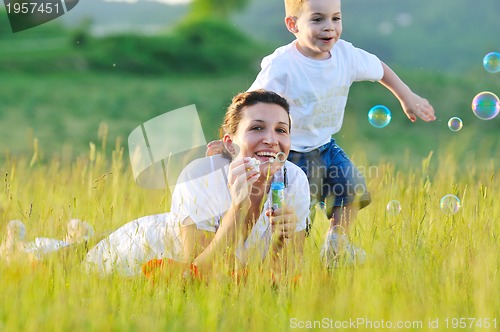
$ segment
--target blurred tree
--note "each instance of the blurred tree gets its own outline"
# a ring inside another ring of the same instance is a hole
[[[87,17],[87,18],[83,19],[76,27],[71,30],[71,41],[72,45],[79,46],[84,46],[90,37],[92,24],[93,24],[93,20],[92,19]]]
[[[12,33],[12,29],[11,29],[6,10],[4,8],[0,8],[0,39],[8,34],[10,34]]]
[[[191,4],[191,16],[197,17],[204,16],[214,16],[218,17],[223,18],[227,17],[231,12],[241,10],[246,6],[249,0],[193,0]]]

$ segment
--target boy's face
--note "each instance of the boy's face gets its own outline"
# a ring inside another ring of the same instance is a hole
[[[330,57],[330,51],[340,37],[342,32],[341,9],[341,0],[307,0],[304,4],[298,17],[293,17],[289,16],[285,20],[288,30],[294,34],[297,40],[297,47],[301,53],[310,58],[321,60],[326,59]]]

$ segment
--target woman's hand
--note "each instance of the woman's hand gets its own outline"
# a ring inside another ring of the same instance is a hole
[[[269,209],[266,212],[266,214],[269,218],[271,224],[273,236],[275,238],[280,242],[281,242],[285,239],[293,238],[292,237],[296,231],[298,218],[294,208],[291,206],[283,205],[282,207],[275,210]]]
[[[249,204],[250,196],[249,198],[250,189],[260,176],[260,172],[252,165],[250,157],[245,157],[236,159],[230,163],[229,167],[228,178],[228,184],[233,206],[241,204],[246,200]]]

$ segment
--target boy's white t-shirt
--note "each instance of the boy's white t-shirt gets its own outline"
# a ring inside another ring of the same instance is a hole
[[[182,226],[188,225],[188,221],[192,221],[199,229],[211,232],[216,232],[224,215],[231,205],[231,199],[227,183],[227,176],[229,161],[217,155],[197,160],[188,165],[181,174],[175,188],[172,198],[171,212],[176,214]],[[304,172],[298,167],[290,162],[286,161],[285,166],[287,170],[288,185],[285,189],[285,204],[294,207],[298,218],[296,231],[305,230],[309,213],[310,198],[308,181]],[[270,206],[271,195],[268,196],[260,215],[245,242],[240,244],[237,250],[237,254],[241,261],[245,262],[249,250],[257,250],[263,258],[268,251],[271,238],[271,229],[269,219],[265,214],[266,208]]]
[[[261,64],[261,70],[248,91],[264,89],[276,92],[286,98],[290,105],[290,114],[292,119],[291,140],[291,149],[300,152],[308,152],[329,142],[332,135],[340,131],[342,124],[350,86],[357,81],[377,81],[383,78],[383,69],[381,61],[374,55],[355,47],[350,43],[339,39],[331,51],[331,58],[324,60],[315,60],[307,57],[300,53],[296,46],[296,41],[276,49],[274,53],[264,58]]]

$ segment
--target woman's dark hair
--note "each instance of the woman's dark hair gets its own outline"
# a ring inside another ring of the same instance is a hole
[[[259,103],[275,104],[281,106],[288,114],[289,123],[291,123],[289,112],[289,105],[286,99],[274,92],[262,89],[240,93],[234,97],[233,96],[232,102],[227,109],[224,120],[219,132],[220,138],[227,134],[231,135],[235,134],[239,123],[242,117],[242,112],[244,108]]]

